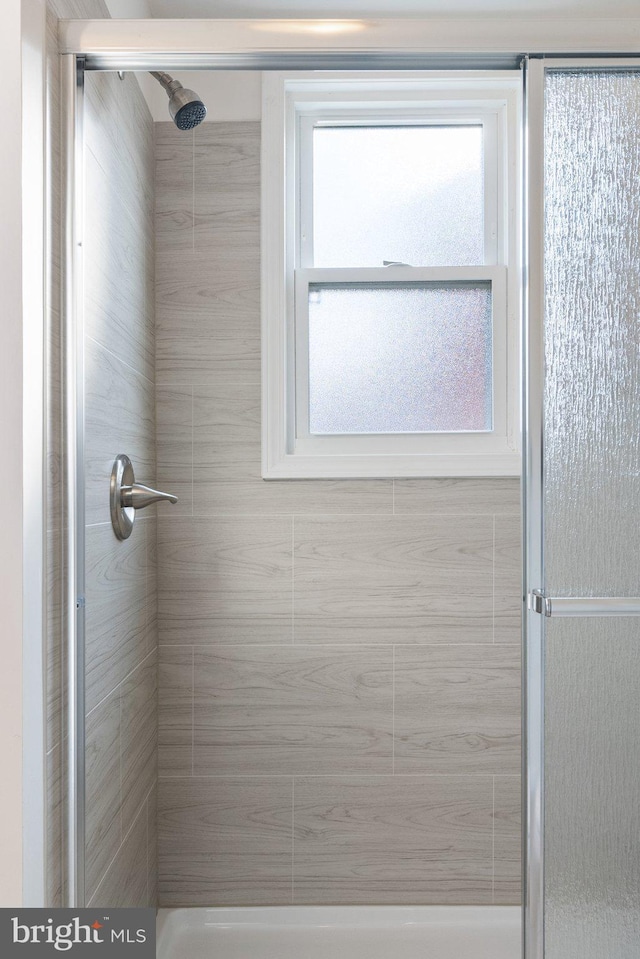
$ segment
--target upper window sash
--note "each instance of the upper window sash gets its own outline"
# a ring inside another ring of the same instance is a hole
[[[483,130],[484,218],[484,261],[476,265],[493,265],[506,262],[506,239],[502,225],[504,218],[503,198],[499,187],[503,172],[501,168],[503,116],[506,106],[501,102],[495,103],[464,104],[459,107],[431,105],[390,107],[385,108],[376,103],[366,107],[336,104],[310,109],[298,106],[296,113],[296,143],[295,184],[296,196],[291,198],[294,204],[297,226],[293,255],[295,268],[309,269],[314,267],[314,209],[313,133],[318,127],[429,126],[481,126]]]

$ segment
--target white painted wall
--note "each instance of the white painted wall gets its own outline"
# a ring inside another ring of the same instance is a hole
[[[12,147],[0,151],[0,289],[2,293],[2,347],[0,351],[0,444],[6,469],[3,498],[2,545],[0,552],[0,653],[2,664],[0,671],[0,770],[0,906],[13,906],[22,904],[22,605],[23,598],[22,551],[22,424],[23,376],[22,272],[21,110],[21,0],[4,0],[0,36],[0,60],[3,66],[3,97],[12,106],[3,117],[3,143]]]
[[[22,186],[23,392],[23,660],[27,667],[23,671],[23,808],[23,904],[28,907],[44,905],[45,795],[45,643],[44,639],[45,553],[45,425],[44,421],[45,317],[44,263],[45,253],[45,101],[46,0],[22,0],[22,114],[26,118],[22,132]]]
[[[170,74],[180,81],[183,85],[196,91],[207,107],[207,121],[261,120],[261,73],[257,71],[191,71],[177,72]],[[150,75],[138,74],[139,81],[154,120],[162,122],[170,119],[167,106],[168,98],[163,88]]]
[[[195,90],[206,104],[208,112],[207,121],[261,120],[261,74],[254,71],[185,71],[171,74],[186,87]],[[161,122],[169,120],[167,95],[161,86],[148,74],[138,73],[137,78],[154,120]],[[113,19],[144,19],[153,16],[150,0],[104,0]],[[173,15],[182,16],[178,9]]]

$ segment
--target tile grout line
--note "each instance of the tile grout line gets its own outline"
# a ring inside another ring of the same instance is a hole
[[[392,775],[395,776],[395,644],[392,648]]]
[[[292,592],[291,599],[291,644],[295,646],[295,515],[292,515],[291,540],[291,564],[292,568],[291,591]]]
[[[146,905],[149,906],[149,809],[148,796],[145,802],[146,837]]]
[[[291,776],[292,788],[292,818],[291,851],[291,904],[293,905],[295,901],[295,776]]]
[[[129,363],[95,337],[87,333],[85,336],[88,341],[90,341],[112,357],[120,363],[127,369],[146,380],[151,386],[155,388],[155,382],[146,373]]]
[[[492,903],[495,903],[495,774],[492,778]]]
[[[364,517],[374,517],[381,521],[392,518],[392,514],[381,511],[359,511],[299,510],[295,511],[287,510],[258,512],[243,510],[226,510],[215,509],[199,511],[195,514],[201,518],[234,517],[259,518],[282,518],[293,515],[306,520],[323,519],[333,519],[337,521],[345,519],[358,519]],[[409,526],[414,517],[444,519],[450,517],[456,519],[483,519],[492,518],[492,514],[488,513],[467,514],[461,513],[431,511],[427,512],[395,513],[396,518],[405,520]],[[110,526],[109,520],[105,520],[101,522],[87,525],[95,525]],[[47,530],[51,532],[60,532],[60,527]],[[172,386],[165,389],[171,390]]]
[[[192,777],[187,774],[172,775],[160,774],[158,780],[174,782],[187,779],[218,780],[224,779],[269,780],[284,780],[292,778],[290,773],[284,774],[271,773],[261,774],[250,774],[234,772],[227,773],[201,774]],[[389,779],[394,778],[392,773],[369,772],[361,773],[344,772],[321,774],[303,772],[295,774],[298,779],[331,779],[335,780],[352,779]],[[492,774],[480,773],[402,773],[395,774],[395,778],[478,780],[493,779]],[[501,778],[520,779],[519,774],[501,774]]]
[[[145,664],[148,658],[149,659],[157,649],[151,649],[140,662],[136,664],[126,676],[121,680],[94,706],[85,714],[85,720],[89,718],[93,712],[106,702],[106,700],[116,692],[120,693],[120,687],[140,668]]]
[[[195,761],[195,647],[192,645],[192,695],[191,738],[191,777],[194,777]]]
[[[489,642],[471,643],[373,643],[369,642],[355,643],[309,643],[305,642],[300,644],[300,648],[315,648],[362,650],[397,648],[417,649],[426,648],[487,648],[493,644]],[[191,647],[206,649],[214,652],[218,649],[237,648],[274,649],[285,649],[290,647],[292,643],[280,642],[261,643],[231,642],[224,643],[160,643],[158,648],[169,648],[184,649]],[[522,644],[519,642],[496,644],[502,646],[519,648]]]
[[[120,781],[119,796],[119,801],[120,807],[119,811],[120,833],[120,843],[123,843],[124,833],[124,820],[123,805],[124,795],[123,782],[122,731],[123,721],[122,710],[123,700],[122,691],[118,689],[118,701],[119,733],[118,737],[119,743],[119,777]]]
[[[192,253],[195,253],[195,127],[192,132]]]
[[[495,634],[495,572],[496,558],[495,553],[496,531],[496,519],[495,514],[493,514],[492,521],[492,642],[495,644],[496,639]]]
[[[148,799],[156,784],[154,783],[150,788],[144,798],[136,813],[133,817],[132,822],[127,832],[121,840],[119,847],[106,869],[103,875],[95,889],[87,905],[91,907],[91,901],[95,898],[101,887],[108,873],[124,846],[136,823],[144,806],[146,812],[146,807]]]
[[[145,620],[146,642],[149,642],[151,631],[151,626],[148,601],[149,595],[149,584],[150,580],[149,573],[149,544],[148,523],[143,526],[145,542],[145,593],[144,597],[145,611]],[[155,479],[157,480],[157,449],[155,449],[156,457]]]
[[[145,596],[145,606],[146,614],[145,619],[147,630],[147,642],[151,642],[150,655],[155,651],[157,655],[158,641],[157,581],[157,516],[150,517],[150,522],[144,525],[145,535],[146,557],[145,580],[146,589]],[[151,566],[152,558],[154,563],[155,587],[153,594],[155,598],[155,631],[153,628],[154,618],[152,614],[152,605],[150,601],[151,593]],[[153,533],[155,544],[155,550],[152,549],[151,536],[151,522],[153,522]],[[157,448],[156,451],[156,479],[157,477]],[[159,664],[156,659],[156,669]]]
[[[192,459],[191,466],[191,495],[192,501],[191,516],[195,516],[195,468],[194,464],[195,450],[195,417],[194,410],[195,406],[194,391],[194,387],[192,384],[191,389],[191,455]]]

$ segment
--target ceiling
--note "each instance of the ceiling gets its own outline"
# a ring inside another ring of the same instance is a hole
[[[562,18],[579,17],[601,19],[640,18],[640,0],[105,0],[112,18],[200,18],[257,19],[282,18],[307,19],[433,17],[444,18],[463,17]],[[230,76],[219,70],[201,73],[175,74],[187,86],[195,87],[209,106],[209,120],[258,120],[261,114],[260,76],[255,73],[237,72]],[[166,97],[163,90],[148,76],[140,73],[139,80],[154,120],[168,120]]]
[[[598,18],[637,18],[640,14],[640,0],[144,0],[153,18],[278,18],[282,17],[305,18],[372,17],[431,17],[450,18],[456,16],[501,16],[556,17],[579,16]]]

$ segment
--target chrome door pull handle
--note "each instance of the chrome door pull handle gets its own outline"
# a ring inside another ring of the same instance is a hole
[[[547,597],[542,590],[533,590],[529,595],[528,606],[533,612],[550,617],[640,616],[640,597]]]
[[[165,500],[173,504],[177,503],[178,499],[176,495],[170,493],[162,492],[135,482],[130,486],[121,486],[121,505],[126,508],[131,507],[135,510],[142,509],[157,502]]]
[[[130,536],[134,525],[136,511],[160,501],[167,501],[174,504],[178,502],[178,498],[174,494],[162,492],[135,482],[135,477],[132,462],[126,454],[119,454],[115,459],[111,475],[110,488],[110,504],[111,518],[114,531],[118,539],[124,540]]]

